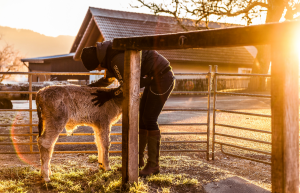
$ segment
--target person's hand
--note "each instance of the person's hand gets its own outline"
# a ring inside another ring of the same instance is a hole
[[[92,93],[90,94],[96,96],[96,98],[92,99],[92,103],[93,102],[95,106],[97,106],[101,107],[104,103],[108,101],[114,97],[113,93],[110,90],[109,92],[101,91],[98,90],[96,93]]]

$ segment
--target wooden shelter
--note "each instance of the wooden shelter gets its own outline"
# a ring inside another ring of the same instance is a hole
[[[29,63],[29,67],[31,72],[88,72],[80,61],[74,61],[73,59],[74,53],[70,53],[70,54],[59,55],[42,57],[30,58],[21,59],[22,62],[27,62]],[[45,81],[54,80],[62,81],[70,79],[85,80],[89,80],[89,76],[87,75],[79,76],[81,75],[73,75],[75,76],[69,75],[33,75],[32,77],[32,81],[35,82],[41,82]]]

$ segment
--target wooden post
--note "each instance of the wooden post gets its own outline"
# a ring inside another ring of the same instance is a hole
[[[140,51],[134,50],[125,50],[124,67],[124,81],[123,92],[124,98],[123,105],[122,130],[122,183],[124,184],[128,182],[138,182],[138,129],[139,123],[138,119],[139,113],[139,102],[140,80]]]
[[[272,44],[271,87],[272,129],[272,170],[271,174],[272,188],[272,192],[285,193],[299,193],[299,107],[298,86],[299,66],[298,51],[291,41],[285,42],[279,41]]]

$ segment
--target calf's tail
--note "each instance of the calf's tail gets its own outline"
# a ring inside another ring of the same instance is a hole
[[[41,136],[43,129],[43,120],[41,114],[41,110],[42,110],[40,105],[39,102],[39,97],[37,94],[36,99],[36,104],[38,117],[39,121],[38,125],[39,137]]]

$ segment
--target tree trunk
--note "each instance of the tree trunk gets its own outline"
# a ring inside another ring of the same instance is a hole
[[[257,50],[257,54],[252,66],[252,73],[255,74],[267,74],[269,70],[270,66],[271,58],[271,50],[270,45],[258,45],[260,46],[255,46]],[[281,18],[285,8],[284,0],[269,0],[269,6],[267,14],[266,23],[274,22],[278,22]],[[254,91],[262,91],[266,89],[266,78],[262,78],[253,77],[250,81],[248,89]]]
[[[255,74],[267,74],[269,70],[271,58],[270,52],[271,54],[270,46],[268,45],[258,45],[256,46],[255,46],[257,50],[257,54],[253,64],[252,67],[252,73]],[[266,78],[262,77],[251,77],[250,83],[248,89],[252,91],[262,91],[266,90]]]

